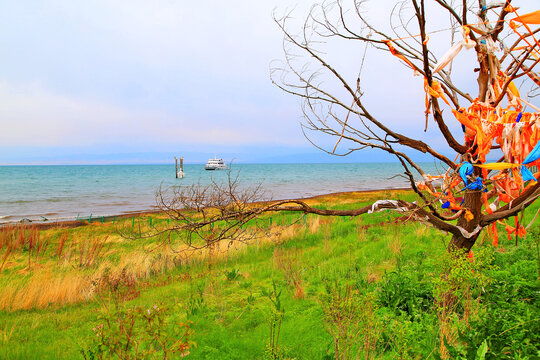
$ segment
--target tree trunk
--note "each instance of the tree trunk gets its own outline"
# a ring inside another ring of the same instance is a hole
[[[460,216],[458,220],[457,225],[469,232],[473,232],[477,228],[482,216],[481,210],[482,204],[482,190],[467,190],[464,195],[464,202],[462,208],[471,212],[474,218],[467,220],[465,213]],[[495,71],[494,67],[490,67],[490,60],[486,45],[478,43],[476,47],[478,61],[480,66],[477,80],[479,88],[479,93],[478,98],[480,102],[485,102],[487,97],[488,87],[490,79],[490,72]],[[459,235],[454,235],[451,240],[448,249],[450,251],[461,249],[469,252],[472,247],[475,243],[480,233],[480,232],[470,238]],[[481,171],[475,167],[474,174],[475,177],[481,176]],[[491,76],[496,76],[492,72]],[[472,158],[467,161],[472,161]],[[473,144],[467,144],[470,146]]]
[[[469,221],[466,219],[465,214],[461,215],[458,220],[457,225],[469,232],[473,232],[477,227],[481,219],[482,191],[478,190],[467,190],[464,195],[464,199],[463,208],[469,210],[472,214],[475,217]],[[468,252],[475,243],[480,233],[479,231],[476,235],[470,238],[466,238],[462,236],[453,236],[448,247],[450,251],[460,249],[462,249]]]

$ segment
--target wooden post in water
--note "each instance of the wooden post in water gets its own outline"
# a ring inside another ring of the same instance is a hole
[[[175,177],[178,178],[178,161],[177,157],[173,157],[175,158]]]
[[[178,178],[182,179],[185,175],[183,169],[183,162],[184,158],[182,157],[180,157],[180,168],[178,168],[178,160],[175,156],[176,166],[176,176],[177,180]]]

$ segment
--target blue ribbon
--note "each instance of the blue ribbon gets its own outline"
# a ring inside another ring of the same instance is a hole
[[[465,190],[467,189],[472,190],[483,190],[485,193],[487,190],[487,188],[485,188],[481,178],[480,177],[476,177],[478,178],[473,182],[472,182],[464,188],[462,189]]]
[[[465,185],[468,185],[467,175],[472,175],[473,173],[473,166],[472,164],[468,162],[464,162],[461,166],[458,171],[460,176],[462,179]]]
[[[533,149],[524,160],[521,167],[521,172],[523,180],[523,181],[534,180],[532,181],[537,181],[532,172],[524,166],[522,165],[525,165],[535,161],[539,159],[540,157],[540,140],[535,146]]]

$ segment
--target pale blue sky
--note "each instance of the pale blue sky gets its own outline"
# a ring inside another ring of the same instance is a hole
[[[185,155],[187,162],[201,162],[214,154],[242,162],[333,161],[330,157],[320,155],[303,137],[298,123],[301,113],[298,100],[280,91],[269,81],[269,65],[272,60],[282,58],[282,35],[270,16],[274,8],[282,12],[298,3],[295,14],[301,17],[310,2],[294,0],[209,0],[201,2],[176,0],[14,1],[0,0],[0,164],[55,163],[151,163],[168,161],[174,156]],[[438,144],[441,138],[423,132],[423,91],[421,81],[409,74],[393,57],[367,59],[366,81],[374,87],[371,103],[381,117],[398,128],[420,134]],[[336,45],[334,55],[342,58],[345,71],[358,67],[358,51],[351,51],[351,44]],[[388,8],[385,1],[372,1],[370,16],[384,18]],[[335,161],[378,161],[386,157],[366,153]],[[531,5],[535,0],[524,1]]]

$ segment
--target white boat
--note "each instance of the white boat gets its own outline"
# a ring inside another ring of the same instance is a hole
[[[209,159],[207,163],[205,165],[205,170],[225,170],[227,169],[227,165],[224,163],[223,159],[214,157],[214,159]]]

